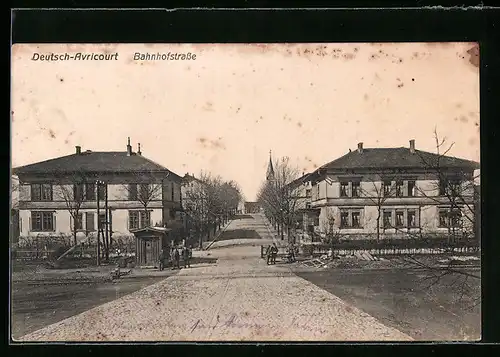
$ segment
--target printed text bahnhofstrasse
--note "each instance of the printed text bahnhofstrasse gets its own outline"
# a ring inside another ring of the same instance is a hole
[[[161,61],[190,60],[196,60],[197,56],[191,52],[183,53],[175,53],[169,52],[163,53],[159,52],[155,53],[147,53],[135,52],[133,59],[136,61],[158,61],[163,60]]]

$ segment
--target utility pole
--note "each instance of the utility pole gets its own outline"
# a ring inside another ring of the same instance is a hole
[[[106,261],[109,261],[109,231],[108,224],[109,220],[108,203],[108,185],[104,183],[105,191],[105,255]]]
[[[98,223],[97,232],[97,266],[101,265],[100,264],[100,229],[99,225],[100,209],[99,185],[99,181],[96,181],[96,191],[97,213],[97,225]]]

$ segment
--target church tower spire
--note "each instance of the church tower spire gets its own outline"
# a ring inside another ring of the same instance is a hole
[[[271,149],[269,152],[269,161],[266,176],[266,180],[270,181],[274,179],[274,170],[272,160]]]

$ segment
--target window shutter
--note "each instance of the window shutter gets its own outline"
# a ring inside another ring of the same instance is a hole
[[[53,214],[53,230],[56,231],[56,219],[57,217],[55,211]]]
[[[31,217],[28,217],[29,223],[28,222],[29,230],[32,231],[33,230]]]
[[[70,215],[70,230],[72,233],[74,226],[74,220],[71,214]]]

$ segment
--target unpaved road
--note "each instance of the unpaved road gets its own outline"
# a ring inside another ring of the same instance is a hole
[[[248,245],[215,249],[203,253],[219,259],[218,264],[183,270],[178,274],[138,291],[47,327],[21,338],[25,341],[240,341],[398,341],[412,340],[409,336],[393,328],[386,326],[371,316],[344,302],[339,298],[295,275],[287,267],[269,266],[259,257],[260,247]],[[260,216],[255,215],[248,223],[264,232]],[[245,222],[241,220],[229,229],[241,229]]]

